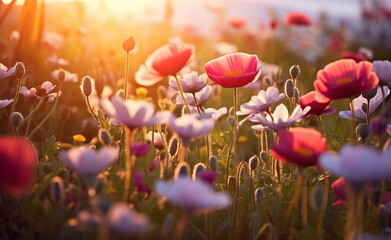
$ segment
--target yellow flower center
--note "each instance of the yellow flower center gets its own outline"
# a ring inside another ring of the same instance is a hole
[[[73,135],[73,140],[76,142],[80,143],[84,143],[86,140],[86,139],[83,135],[79,134],[75,134],[77,135]]]
[[[235,71],[231,71],[224,74],[226,76],[238,76],[244,74],[244,71],[238,70],[233,70]]]
[[[300,147],[294,150],[296,151],[296,152],[301,155],[305,157],[310,157],[313,153],[314,152],[310,149],[305,147]]]
[[[336,81],[337,85],[342,85],[348,83],[350,83],[354,80],[350,78],[342,78],[340,79],[339,79]]]

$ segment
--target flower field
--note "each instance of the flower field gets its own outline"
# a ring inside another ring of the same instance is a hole
[[[157,0],[148,6],[135,1],[102,1],[9,0],[0,3],[0,239],[206,239],[265,239],[269,240],[288,239],[341,239],[354,240],[391,239],[391,103],[389,99],[391,79],[391,5],[386,1],[350,1],[360,12],[356,20],[340,19],[328,12],[314,14],[300,9],[286,10],[283,5],[273,5],[266,20],[238,10],[236,15],[229,11],[239,0],[200,2],[191,10],[192,1]],[[111,12],[113,5],[138,12],[126,15]],[[242,3],[259,8],[268,6],[265,0],[246,1]],[[189,20],[195,13],[213,19],[207,25],[200,16],[199,23]],[[189,16],[178,21],[179,12],[185,10],[184,3],[188,4]]]

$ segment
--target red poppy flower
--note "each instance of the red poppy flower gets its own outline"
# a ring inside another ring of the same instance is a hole
[[[242,18],[233,18],[228,21],[228,22],[230,25],[231,26],[235,28],[241,28],[246,24],[246,20]]]
[[[150,86],[156,83],[161,80],[165,77],[171,75],[176,75],[183,67],[187,65],[193,60],[194,56],[194,46],[178,41],[176,42],[172,42],[161,47],[151,54],[147,59],[145,65],[141,65],[137,72],[136,71],[135,79],[138,84],[145,86]]]
[[[37,157],[36,152],[31,142],[24,138],[8,137],[0,137],[0,187],[3,191],[11,196],[17,197],[21,195],[30,187],[33,182],[35,178],[35,169],[37,165]]]
[[[341,58],[344,59],[352,59],[356,61],[357,63],[363,61],[367,60],[367,58],[362,54],[349,51],[344,51]]]
[[[376,73],[372,72],[372,63],[365,61],[358,63],[351,59],[341,59],[329,64],[323,69],[318,71],[317,78],[314,82],[315,89],[319,94],[315,95],[318,102],[327,102],[331,99],[339,99],[346,98],[369,91],[376,87],[379,81]]]
[[[335,112],[335,108],[329,108],[331,101],[325,102],[324,103],[316,101],[316,95],[319,94],[315,91],[312,91],[308,93],[299,98],[299,102],[302,109],[304,109],[308,106],[312,107],[311,108],[309,112],[304,116],[308,117],[314,115],[322,115],[329,114]]]
[[[311,20],[306,14],[299,12],[292,12],[288,14],[285,19],[285,24],[289,26],[295,25],[300,26],[307,26],[311,25],[312,21]]]
[[[223,87],[227,88],[231,88],[244,86],[253,81],[257,79],[260,73],[260,67],[258,67],[258,57],[255,55],[251,55],[244,53],[232,53],[234,54],[229,54],[208,62],[205,65],[205,69],[207,74],[211,80]]]
[[[278,132],[279,136],[278,143],[272,146],[272,155],[277,158],[283,161],[289,163],[293,163],[305,167],[316,165],[318,160],[319,155],[323,153],[327,148],[326,144],[327,140],[323,137],[321,133],[313,129],[297,127],[298,128],[292,128],[289,130],[283,130]]]

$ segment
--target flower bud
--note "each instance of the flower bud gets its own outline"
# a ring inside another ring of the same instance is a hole
[[[178,152],[179,147],[178,146],[178,138],[179,137],[175,136],[170,140],[169,145],[169,153],[171,157],[174,157]]]
[[[265,84],[269,86],[271,86],[273,82],[272,83],[272,79],[268,76],[265,76],[264,79]]]
[[[190,175],[190,168],[187,162],[180,162],[175,169],[174,176],[175,180],[176,179],[180,177],[189,177]]]
[[[63,82],[65,78],[65,72],[63,70],[59,70],[58,75],[58,80],[61,82]]]
[[[60,203],[63,201],[65,196],[64,191],[64,186],[62,178],[61,178],[57,176],[51,180],[50,187],[50,196],[53,203]]]
[[[387,128],[387,122],[386,122],[380,117],[376,117],[371,120],[371,129],[374,134],[380,136],[384,134],[386,132]]]
[[[255,201],[259,204],[263,203],[264,197],[264,192],[262,188],[258,187],[255,191]]]
[[[231,116],[228,116],[226,120],[229,125],[233,127],[236,126],[236,121],[235,117]]]
[[[128,37],[130,38],[125,38],[122,42],[122,47],[125,52],[128,53],[134,49],[136,43],[135,42],[133,37]]]
[[[370,134],[371,132],[371,131],[368,125],[364,124],[359,124],[356,129],[357,135],[361,138],[364,143]]]
[[[259,162],[259,160],[257,156],[255,155],[251,157],[249,161],[249,164],[250,170],[254,171],[258,166]]]
[[[267,163],[267,156],[265,151],[262,151],[260,154],[260,158],[266,165]]]
[[[203,163],[198,163],[194,166],[193,171],[192,177],[194,181],[195,180],[199,178],[200,173],[205,172],[206,167],[205,166]]]
[[[293,65],[290,69],[289,71],[290,73],[291,78],[295,80],[296,80],[298,76],[300,73],[300,67],[297,65]]]
[[[375,87],[375,88],[367,92],[362,93],[362,95],[365,99],[369,100],[371,99],[376,95],[377,91],[377,87]]]
[[[116,93],[116,95],[122,98],[123,100],[124,98],[124,90],[123,89],[119,89]]]
[[[14,112],[11,114],[11,118],[10,116],[12,124],[17,127],[18,126],[23,122],[24,118],[22,114],[18,112]]]
[[[235,111],[234,107],[232,107],[229,109],[228,116],[234,116],[235,118]]]
[[[19,79],[20,79],[24,76],[25,72],[25,67],[23,63],[21,62],[17,62],[15,65],[14,69],[16,70],[14,70],[15,76]]]
[[[236,178],[232,176],[229,176],[228,179],[228,192],[231,196],[232,198],[235,195],[236,191]]]
[[[295,103],[298,104],[299,104],[299,99],[300,97],[298,88],[295,88],[294,94],[295,96]]]
[[[286,96],[288,96],[290,98],[294,97],[295,93],[295,89],[294,84],[292,80],[293,79],[288,79],[285,83],[285,92]]]
[[[82,80],[82,93],[87,97],[91,95],[92,91],[92,81],[91,77],[87,76],[85,76]]]
[[[111,136],[109,132],[105,129],[100,129],[98,135],[99,140],[102,144],[106,145],[110,145],[111,143]]]
[[[365,113],[367,112],[367,106],[369,106],[365,103],[364,102],[361,106],[362,111]]]
[[[324,196],[324,192],[322,187],[318,185],[317,185],[312,189],[311,194],[311,205],[313,209],[318,211],[322,208],[323,204]]]
[[[218,165],[217,157],[213,155],[209,158],[209,166],[212,171],[216,172]]]

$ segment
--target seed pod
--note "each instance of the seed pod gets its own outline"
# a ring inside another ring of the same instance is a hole
[[[22,114],[18,112],[14,112],[11,114],[11,118],[10,116],[12,124],[16,126],[16,127],[20,125],[23,122],[24,118]]]
[[[209,166],[212,171],[216,172],[217,170],[218,164],[217,157],[213,155],[209,158]]]
[[[82,87],[81,85],[82,92],[86,97],[90,96],[92,92],[92,81],[91,77],[87,76],[85,76],[82,80]]]
[[[371,131],[368,125],[364,124],[359,124],[356,129],[357,135],[361,138],[364,143],[370,134],[371,132]]]
[[[262,188],[258,187],[255,191],[255,200],[258,204],[262,204],[264,199],[264,192]]]
[[[375,87],[375,88],[367,92],[362,93],[362,96],[368,100],[372,99],[376,94],[377,92],[377,87]]]
[[[250,170],[254,171],[258,166],[259,164],[259,160],[257,156],[255,154],[254,156],[250,158],[249,162]]]
[[[286,96],[288,96],[290,98],[294,97],[295,93],[295,89],[294,84],[292,80],[293,79],[288,79],[285,83],[285,92]]]
[[[63,201],[65,196],[64,191],[64,186],[62,178],[61,178],[57,176],[51,180],[50,187],[50,194],[52,202],[55,203],[59,204]]]
[[[205,172],[206,166],[202,163],[198,163],[194,166],[193,170],[193,174],[192,175],[193,180],[195,180],[199,178],[199,175],[201,172]]]
[[[323,204],[324,196],[324,191],[322,187],[318,185],[314,187],[313,188],[311,192],[311,205],[313,209],[318,211],[322,208]]]
[[[17,62],[15,65],[14,70],[15,76],[19,79],[20,79],[24,76],[25,72],[25,67],[23,63],[21,62]]]
[[[180,177],[189,177],[190,175],[190,168],[187,162],[180,162],[177,166],[174,173],[174,178],[176,179]]]
[[[58,80],[61,82],[63,82],[65,78],[65,72],[63,70],[59,70],[58,75]]]
[[[179,147],[178,146],[179,140],[178,142],[178,138],[179,137],[175,136],[170,140],[169,145],[169,153],[171,157],[174,157],[178,152]]]
[[[290,73],[291,78],[294,80],[296,80],[298,76],[300,73],[300,67],[297,65],[293,65],[290,69],[289,71]]]
[[[111,136],[109,132],[105,129],[100,129],[98,135],[99,140],[102,144],[109,145],[111,144]]]

